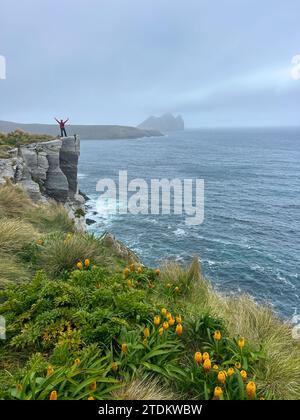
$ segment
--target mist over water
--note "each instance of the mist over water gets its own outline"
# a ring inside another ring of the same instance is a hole
[[[291,317],[296,311],[300,312],[300,286],[299,282],[300,260],[300,129],[227,129],[223,130],[188,130],[184,132],[169,133],[167,137],[132,140],[113,140],[99,141],[82,140],[79,170],[80,187],[90,198],[87,217],[97,221],[89,229],[100,234],[108,229],[139,254],[144,264],[156,266],[166,259],[176,259],[180,261],[189,261],[193,255],[199,256],[204,273],[221,292],[232,293],[240,291],[250,293],[259,301],[268,301],[280,315]],[[111,178],[117,181],[119,170],[127,170],[129,181],[134,178],[142,178],[148,181],[152,178],[203,178],[205,182],[205,218],[203,224],[196,226],[185,225],[185,215],[112,215],[104,211],[96,214],[96,183],[101,178]]]

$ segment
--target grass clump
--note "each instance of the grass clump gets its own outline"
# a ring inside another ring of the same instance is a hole
[[[7,134],[4,133],[0,133],[0,158],[10,158],[9,151],[12,149],[25,144],[48,141],[54,139],[55,137],[49,135],[41,134],[34,134],[28,133],[20,129],[14,131]]]

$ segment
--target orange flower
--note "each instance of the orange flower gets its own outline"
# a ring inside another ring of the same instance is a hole
[[[175,292],[178,293],[180,292],[180,289],[177,285],[175,288]]]
[[[227,372],[228,376],[231,377],[234,373],[234,367],[233,369],[232,367],[228,369]]]
[[[202,362],[202,356],[201,352],[196,352],[194,356],[194,359],[198,364]]]
[[[236,362],[235,365],[236,369],[241,369],[241,363],[240,362]]]
[[[244,348],[245,344],[245,340],[242,336],[240,339],[239,337],[238,344],[239,348],[240,346],[240,349]]]
[[[219,399],[223,392],[221,388],[222,387],[217,386],[216,388],[215,386],[214,393],[214,397],[215,399]]]
[[[164,331],[163,327],[162,326],[159,330],[159,336],[162,336]]]
[[[217,329],[214,333],[213,337],[215,341],[220,341],[222,337],[221,332],[218,330]]]
[[[211,363],[210,359],[205,359],[203,365],[204,370],[207,372],[211,369]]]
[[[169,312],[167,312],[166,316],[167,320],[170,320],[172,317],[171,313]]]
[[[256,394],[256,384],[252,381],[250,381],[246,386],[246,392],[249,399],[251,399],[255,398]]]
[[[90,260],[89,259],[85,259],[84,264],[87,269],[90,265]]]
[[[219,366],[216,364],[214,364],[213,367],[214,370],[219,370]]]
[[[168,312],[166,308],[162,308],[161,312],[163,316],[164,314],[166,317],[167,312]]]
[[[150,336],[150,331],[148,327],[147,326],[144,330],[144,337],[147,338]]]
[[[182,323],[182,319],[181,315],[177,315],[176,318],[176,322],[177,324],[181,324]]]
[[[183,328],[181,324],[177,324],[176,329],[175,331],[178,336],[181,336],[182,334]]]
[[[204,352],[203,355],[203,360],[211,359],[210,358],[210,356],[208,352]]]
[[[55,390],[51,392],[50,396],[50,400],[57,400],[58,399],[57,390],[56,392]]]
[[[169,322],[170,326],[173,326],[175,323],[175,319],[172,317],[171,317],[168,322]]]
[[[121,348],[122,353],[127,353],[128,348],[126,343],[122,343]]]
[[[44,245],[44,241],[41,239],[40,239],[36,241],[36,244],[40,246],[43,246]]]
[[[81,362],[79,358],[77,358],[76,360],[75,358],[74,364],[77,366],[79,366]]]
[[[156,316],[155,315],[154,320],[153,322],[155,326],[159,326],[160,324],[161,319],[160,316]]]
[[[142,272],[142,268],[140,265],[137,270],[138,274],[141,274]]]
[[[169,324],[167,321],[163,323],[163,329],[166,330],[169,328]]]
[[[127,278],[129,274],[129,270],[128,267],[125,267],[124,272],[125,278]]]
[[[90,385],[90,390],[95,391],[97,389],[97,385],[96,381],[93,381]]]
[[[158,277],[160,274],[160,269],[156,269],[155,272],[155,273]]]
[[[226,380],[226,373],[225,375],[224,371],[220,371],[218,374],[218,379],[217,377],[219,384],[220,382],[223,386],[225,384]]]
[[[82,270],[83,269],[83,265],[81,261],[79,261],[79,263],[78,261],[76,265],[79,270]]]
[[[130,271],[133,272],[135,271],[135,265],[133,262],[130,266]]]
[[[50,364],[47,369],[47,376],[50,376],[54,374],[54,370],[52,366]]]
[[[128,280],[127,283],[128,287],[132,287],[132,285],[133,285],[131,280]]]
[[[169,283],[167,283],[166,286],[166,288],[170,289],[171,288],[171,284]]]
[[[241,376],[244,381],[247,379],[247,372],[245,370],[241,370],[240,373]]]
[[[94,400],[96,399],[92,396],[90,396],[86,399],[89,400]]]

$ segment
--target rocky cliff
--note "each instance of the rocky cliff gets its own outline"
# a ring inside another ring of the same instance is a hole
[[[85,200],[78,190],[77,171],[78,162],[80,151],[80,140],[78,136],[74,136],[54,140],[34,143],[20,146],[14,149],[9,152],[10,157],[6,159],[0,159],[0,184],[5,182],[7,178],[20,185],[26,190],[28,194],[34,202],[45,201],[51,198],[64,204],[71,217],[73,217],[78,228],[84,229]]]

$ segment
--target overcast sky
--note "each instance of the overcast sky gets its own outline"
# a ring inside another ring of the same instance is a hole
[[[53,117],[70,117],[71,123],[136,125],[151,114],[160,114],[165,112],[182,113],[188,127],[300,125],[300,79],[296,80],[291,77],[292,57],[300,53],[300,0],[295,0],[0,0],[0,54],[6,58],[7,68],[5,80],[0,80],[0,119],[22,122],[38,122],[49,123]]]

